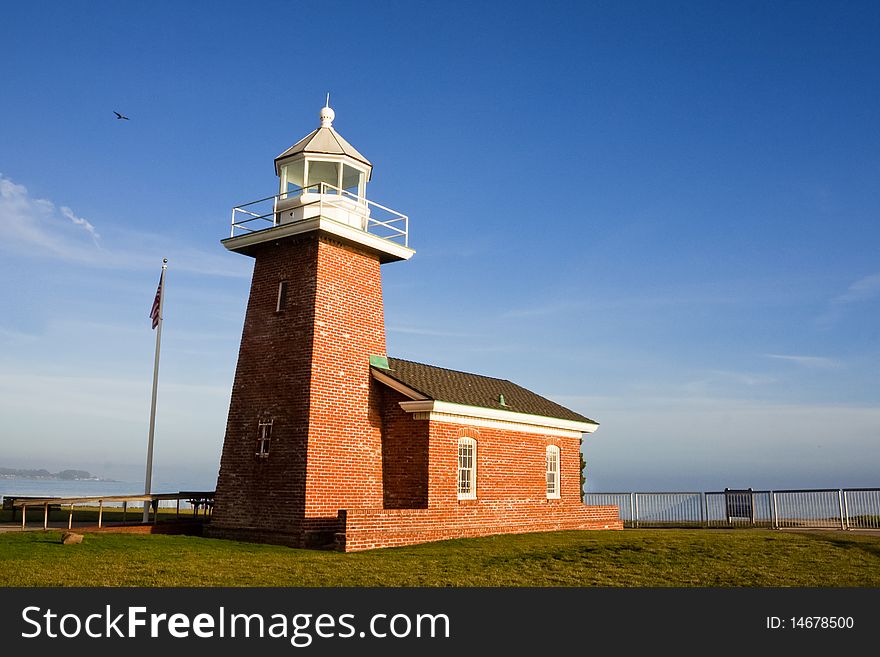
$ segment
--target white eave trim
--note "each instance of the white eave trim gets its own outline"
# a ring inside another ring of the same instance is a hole
[[[285,223],[269,228],[225,239],[220,242],[230,251],[235,251],[261,243],[318,230],[388,255],[397,260],[408,260],[414,255],[415,251],[402,245],[322,216],[294,222]]]
[[[466,418],[485,422],[484,426],[495,426],[502,423],[506,425],[520,425],[522,430],[537,433],[542,433],[549,429],[570,434],[593,433],[600,425],[589,422],[581,422],[488,408],[471,406],[427,399],[399,402],[400,407],[406,412],[424,414],[423,417],[436,421],[457,422],[457,418]]]

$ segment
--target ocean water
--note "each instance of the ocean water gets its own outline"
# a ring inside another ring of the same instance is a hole
[[[115,481],[93,481],[87,480],[71,481],[16,478],[12,479],[0,478],[0,497],[11,495],[37,497],[86,497],[108,495],[142,495],[144,488],[143,482],[136,483]],[[153,493],[173,493],[181,491],[214,491],[215,482],[173,481],[155,481],[152,486]],[[169,504],[174,505],[173,501]]]

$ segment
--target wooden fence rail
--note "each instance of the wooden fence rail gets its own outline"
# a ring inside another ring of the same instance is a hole
[[[43,508],[43,529],[48,529],[49,508],[69,507],[68,528],[73,526],[74,507],[78,504],[98,508],[98,527],[102,527],[105,503],[115,506],[121,504],[123,512],[122,525],[126,524],[127,507],[131,503],[149,503],[153,512],[152,523],[157,522],[159,502],[172,500],[176,501],[176,517],[180,516],[180,502],[185,499],[193,508],[193,515],[198,516],[200,508],[203,516],[208,516],[213,509],[214,491],[182,491],[175,493],[166,493],[143,495],[122,495],[79,497],[41,497],[3,496],[3,509],[22,510],[21,529],[26,529],[27,509],[31,507]]]

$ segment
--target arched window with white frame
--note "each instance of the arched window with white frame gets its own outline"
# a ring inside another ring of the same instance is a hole
[[[547,498],[552,499],[560,499],[560,451],[558,446],[554,445],[548,445],[546,449],[546,490]]]
[[[476,499],[476,464],[477,444],[475,439],[468,437],[463,437],[458,440],[458,470],[457,487],[458,499]]]

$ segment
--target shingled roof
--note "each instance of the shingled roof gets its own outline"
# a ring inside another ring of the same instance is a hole
[[[275,158],[276,163],[281,160],[302,153],[314,153],[336,155],[345,155],[372,167],[370,162],[332,127],[319,127]]]
[[[464,405],[522,413],[544,417],[597,424],[595,421],[507,380],[490,377],[389,357],[388,362],[389,368],[375,367],[383,374],[430,399]],[[505,405],[500,404],[502,394]]]

